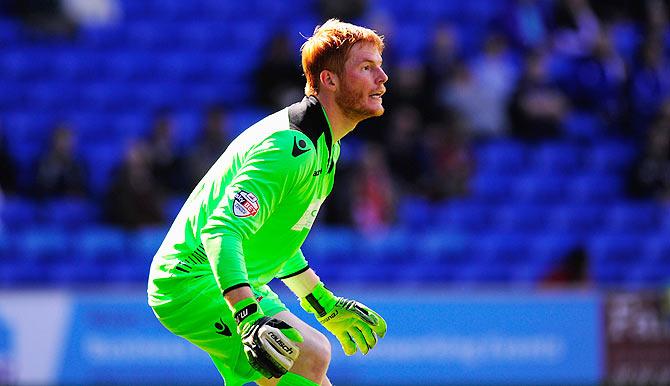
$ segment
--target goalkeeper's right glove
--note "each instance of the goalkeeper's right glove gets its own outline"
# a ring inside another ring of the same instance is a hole
[[[364,355],[377,344],[378,338],[383,338],[387,330],[387,324],[381,316],[363,304],[356,301],[334,296],[332,292],[325,288],[324,284],[319,282],[310,294],[300,300],[301,306],[307,311],[315,315],[318,321],[338,339],[346,355],[353,355],[358,348]]]
[[[264,315],[257,302],[251,297],[240,301],[234,305],[234,316],[238,325],[237,329],[241,337],[245,354],[251,366],[265,377],[270,378],[274,377],[278,378],[288,372],[299,355],[299,347],[295,344],[304,340],[296,329],[284,322]]]

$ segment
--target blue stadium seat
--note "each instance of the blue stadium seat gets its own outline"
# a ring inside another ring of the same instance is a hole
[[[45,280],[49,283],[61,287],[77,287],[86,284],[99,284],[105,280],[105,270],[109,268],[94,262],[85,260],[77,260],[75,264],[64,264],[52,263],[46,266],[46,275]]]
[[[242,108],[230,112],[229,117],[229,127],[231,136],[235,136],[245,130],[252,125],[258,122],[266,116],[269,112],[263,109],[250,107]]]
[[[506,2],[502,1],[476,0],[470,0],[459,5],[463,8],[464,16],[474,24],[485,25],[503,14]]]
[[[562,204],[553,207],[549,216],[547,219],[548,223],[548,228],[555,232],[559,232],[573,236],[589,236],[601,232],[604,226],[604,218],[606,207],[596,205],[582,204]]]
[[[4,287],[6,288],[27,287],[31,286],[35,287],[40,286],[44,286],[47,275],[47,268],[44,264],[33,261],[15,259],[12,261],[0,261],[0,288]]]
[[[527,240],[528,236],[522,233],[493,233],[483,234],[478,237],[475,245],[473,246],[472,255],[473,260],[483,263],[499,264],[498,263],[512,264],[527,261],[529,257],[529,246]]]
[[[356,260],[359,256],[359,236],[352,229],[343,227],[333,227],[319,226],[312,230],[312,231],[303,245],[303,252],[310,260],[321,261],[339,262]]]
[[[396,55],[396,59],[403,60],[412,60],[421,61],[426,55],[426,51],[428,47],[429,40],[427,37],[431,35],[431,30],[432,26],[426,24],[425,20],[415,22],[409,21],[398,23],[394,28],[394,36],[402,36],[402,44],[396,44],[394,47],[394,55]]]
[[[456,21],[462,14],[462,9],[461,7],[462,3],[458,0],[444,0],[440,1],[423,1],[411,2],[417,14],[419,20],[438,21],[445,21],[443,20]]]
[[[660,219],[662,213],[659,207],[651,202],[624,202],[619,204],[615,204],[609,207],[607,213],[605,220],[605,225],[611,230],[632,233],[650,233],[659,229]]]
[[[148,275],[150,266],[148,262],[140,261],[134,261],[122,260],[104,269],[103,276],[106,281],[117,284],[129,284],[135,286],[141,283],[146,283],[148,279]]]
[[[468,268],[458,272],[458,277],[454,279],[459,283],[469,283],[477,286],[486,285],[494,285],[507,284],[512,277],[515,267],[507,262],[494,262],[474,261]]]
[[[580,112],[574,112],[568,115],[563,124],[563,131],[568,137],[580,140],[592,141],[603,136],[605,132],[605,127],[602,121],[593,113],[582,111]]]
[[[595,204],[609,204],[614,202],[623,197],[623,182],[621,176],[613,174],[594,174],[588,173],[573,176],[568,187],[568,191],[566,195],[566,199],[572,202],[586,204],[590,203]]]
[[[492,173],[484,171],[477,174],[470,180],[470,188],[472,193],[472,197],[483,202],[494,203],[502,203],[509,202],[513,194],[514,186],[516,179],[515,177],[505,174]]]
[[[130,233],[127,238],[128,247],[127,252],[128,260],[148,264],[149,264],[156,253],[166,235],[167,231],[166,227],[146,227]]]
[[[600,173],[619,173],[623,171],[631,165],[638,152],[633,144],[620,141],[603,141],[594,145],[589,151],[588,157],[586,157],[589,170]]]
[[[170,223],[175,219],[184,204],[187,198],[180,195],[176,196],[171,196],[164,200],[163,207],[164,218]]]
[[[438,224],[441,229],[445,228],[463,232],[478,232],[487,230],[493,223],[495,213],[494,206],[484,202],[480,202],[472,200],[456,200],[454,199],[440,206],[436,209],[428,208],[425,216]]]
[[[632,267],[624,263],[611,263],[609,264],[591,264],[589,268],[589,274],[590,276],[600,288],[615,287],[619,287],[622,283],[626,281],[626,277],[630,275],[631,269]]]
[[[570,174],[578,170],[582,164],[582,151],[577,145],[559,142],[548,142],[543,144],[530,155],[531,160],[530,163],[535,173],[550,175],[554,175],[558,174],[563,175]]]
[[[481,144],[475,149],[476,159],[478,169],[486,171],[488,173],[513,174],[521,170],[527,165],[528,153],[524,145],[518,142],[507,140],[499,140]]]
[[[496,210],[495,218],[492,222],[498,230],[507,231],[542,232],[547,229],[548,223],[547,219],[552,209],[546,205],[513,202],[507,205],[501,206]]]
[[[556,204],[564,201],[566,196],[566,186],[569,180],[568,178],[557,175],[531,175],[523,175],[518,178],[515,186],[513,192],[514,197],[520,202],[526,203],[547,204]]]
[[[670,264],[670,233],[664,232],[659,232],[658,234],[649,236],[644,240],[643,255],[648,257],[649,263],[654,264],[664,265],[666,266]]]
[[[572,250],[579,245],[580,241],[578,237],[572,236],[561,232],[553,233],[548,232],[536,236],[529,240],[530,255],[533,260],[539,263],[546,263],[550,265],[559,261],[564,257]]]
[[[72,240],[67,230],[61,227],[49,226],[35,226],[30,228],[16,233],[16,252],[18,257],[23,260],[39,262],[59,261],[64,264],[72,259]]]
[[[643,40],[643,32],[633,23],[620,22],[612,24],[611,34],[615,49],[624,59],[629,65],[632,65],[634,56],[640,44]]]
[[[597,267],[615,265],[632,265],[647,258],[644,255],[644,238],[639,236],[626,233],[604,233],[593,237],[589,240],[588,251],[589,255],[592,259],[593,265]]]
[[[70,230],[89,226],[100,220],[100,209],[98,205],[86,199],[78,198],[64,198],[62,199],[52,199],[42,204],[41,209],[42,217],[47,225],[60,226],[65,227]]]
[[[32,200],[15,196],[8,196],[0,205],[0,220],[8,231],[12,231],[21,230],[25,228],[30,228],[38,222],[38,216],[39,212],[38,205]]]
[[[81,230],[76,234],[77,242],[76,249],[83,260],[98,262],[103,262],[107,264],[127,259],[127,233],[119,228],[96,225]]]
[[[661,263],[641,262],[631,267],[630,271],[626,273],[622,279],[622,285],[627,289],[639,289],[646,290],[666,287],[670,276],[670,263],[666,262]]]
[[[411,251],[413,257],[408,256],[405,260],[414,261],[425,261],[427,264],[418,264],[430,267],[436,264],[441,263],[452,265],[466,264],[470,258],[471,246],[472,242],[468,237],[463,234],[449,231],[442,229],[434,229],[436,230],[417,233],[411,236],[411,240],[405,250]]]
[[[413,254],[412,246],[419,243],[413,233],[401,228],[391,228],[374,234],[366,235],[364,234],[359,237],[356,246],[360,255],[365,257],[371,261],[378,261],[390,263],[412,260]]]
[[[4,44],[8,44],[12,42],[20,41],[22,25],[16,20],[8,19],[2,18],[4,19],[0,19],[0,40]]]
[[[0,261],[9,261],[14,260],[16,256],[14,249],[14,238],[15,238],[2,222],[0,222]]]
[[[121,163],[125,155],[122,144],[116,143],[98,143],[94,145],[91,144],[86,147],[81,149],[83,159],[89,172],[89,182],[91,191],[97,196],[102,196],[108,191],[113,175],[114,171]]]
[[[406,196],[398,203],[397,210],[398,223],[402,226],[413,230],[423,229],[430,226],[435,221],[435,214],[429,202],[425,199],[418,197]]]

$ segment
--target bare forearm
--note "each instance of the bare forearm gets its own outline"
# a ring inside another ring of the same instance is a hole
[[[282,280],[289,288],[296,295],[301,298],[309,294],[320,281],[319,277],[311,268],[299,274]]]
[[[249,286],[243,286],[231,290],[225,293],[224,297],[230,309],[232,310],[234,305],[240,301],[247,298],[253,298],[254,295]]]

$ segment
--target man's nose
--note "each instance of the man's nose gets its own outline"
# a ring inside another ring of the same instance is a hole
[[[388,81],[388,77],[387,75],[382,68],[379,68],[380,75],[378,81],[378,82],[382,84],[387,82]]]

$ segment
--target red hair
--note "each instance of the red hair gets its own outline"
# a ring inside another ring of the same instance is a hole
[[[362,41],[374,44],[381,53],[384,48],[383,37],[370,29],[339,21],[338,19],[329,19],[325,24],[316,27],[314,33],[301,47],[302,61],[302,66],[306,79],[305,94],[309,96],[318,94],[319,88],[319,77],[322,70],[332,70],[336,75],[341,75],[350,50],[354,44]]]

